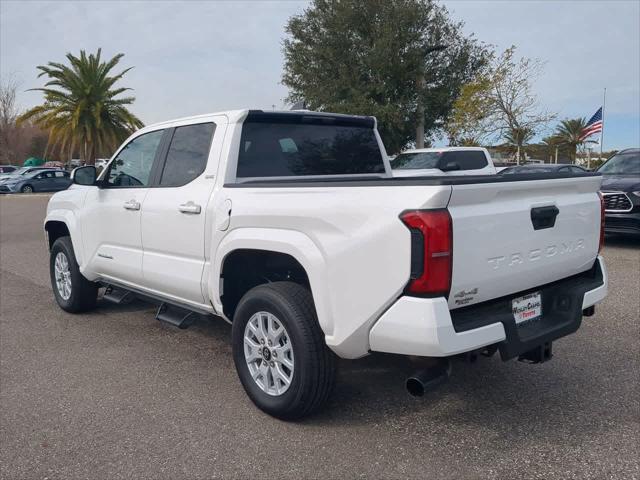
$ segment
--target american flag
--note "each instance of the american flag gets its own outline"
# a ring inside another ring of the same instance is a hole
[[[596,133],[602,132],[603,126],[602,111],[602,107],[600,107],[587,123],[584,129],[582,130],[581,135],[579,140],[581,141]]]

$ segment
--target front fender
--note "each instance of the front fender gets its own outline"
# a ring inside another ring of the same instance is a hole
[[[53,222],[59,222],[64,223],[69,231],[77,262],[81,268],[84,264],[83,251],[82,247],[81,230],[78,225],[74,213],[68,210],[56,209],[58,210],[53,210],[48,213],[45,219],[44,224],[45,232],[48,223]]]
[[[54,221],[64,223],[69,231],[77,262],[82,273],[86,267],[86,260],[84,254],[84,250],[81,225],[78,221],[77,214],[82,206],[87,192],[82,189],[70,189],[65,191],[59,192],[52,196],[47,207],[47,214],[44,221],[44,227],[46,232],[47,223]]]
[[[213,266],[209,280],[210,294],[216,312],[222,312],[222,302],[220,298],[220,288],[211,288],[219,285],[222,271],[222,266],[226,257],[232,252],[239,249],[248,249],[270,251],[287,254],[293,257],[302,265],[308,276],[320,326],[326,336],[332,336],[334,327],[331,312],[330,298],[327,290],[328,280],[326,276],[328,270],[323,256],[317,245],[307,236],[297,231],[282,229],[241,228],[230,231],[222,240],[215,251]]]

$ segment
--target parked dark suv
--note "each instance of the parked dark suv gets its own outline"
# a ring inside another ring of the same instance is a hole
[[[604,175],[601,189],[605,204],[605,233],[631,234],[640,235],[640,148],[633,148],[620,151],[604,163],[597,171]]]

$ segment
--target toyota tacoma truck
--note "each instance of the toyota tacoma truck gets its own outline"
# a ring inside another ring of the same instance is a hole
[[[576,331],[583,320],[606,295],[607,278],[602,256],[602,203],[598,193],[601,177],[596,173],[568,174],[394,177],[374,118],[302,111],[272,112],[241,110],[194,117],[148,126],[135,133],[117,151],[99,177],[91,165],[74,170],[72,187],[51,197],[44,225],[50,250],[50,277],[57,305],[70,313],[95,309],[99,291],[104,299],[121,302],[138,295],[158,302],[157,319],[181,328],[188,326],[198,314],[219,317],[231,323],[233,360],[241,383],[251,400],[263,411],[283,419],[302,418],[323,406],[334,385],[336,358],[354,359],[376,352],[443,359],[469,352],[500,352],[501,358],[540,362],[550,358],[552,341]]]

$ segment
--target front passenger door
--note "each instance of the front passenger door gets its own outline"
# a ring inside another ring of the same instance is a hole
[[[149,191],[149,187],[160,153],[164,130],[155,130],[138,136],[129,141],[116,155],[100,178],[102,183],[99,188],[91,187],[86,197],[81,221],[85,256],[88,260],[88,268],[94,273],[107,280],[113,279],[123,283],[138,285],[142,278],[141,208]]]

